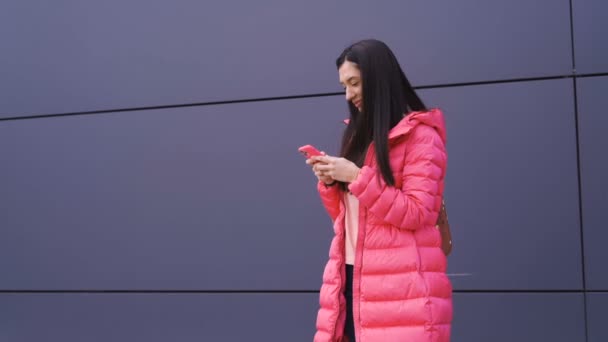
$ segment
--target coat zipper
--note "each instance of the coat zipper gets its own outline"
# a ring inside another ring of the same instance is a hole
[[[360,270],[358,270],[357,257],[361,252],[361,258],[362,260],[363,247],[366,225],[367,215],[361,204],[359,204],[358,226],[357,241],[355,252],[355,260],[353,264],[353,288],[356,281],[358,282],[360,277]],[[357,300],[356,309],[357,313],[353,312],[354,327],[356,340],[360,340],[360,324],[357,323],[360,321],[360,286],[356,286],[358,290],[356,296],[353,290],[353,311],[355,311],[355,297]],[[374,152],[374,145],[372,141],[366,152],[366,155],[363,166],[371,166],[371,160],[372,152]],[[356,273],[359,277],[354,277]],[[362,251],[359,252],[359,246]]]

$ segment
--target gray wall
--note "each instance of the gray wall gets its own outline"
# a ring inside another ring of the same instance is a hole
[[[608,106],[608,49],[606,45],[608,4],[603,0],[481,1],[436,2],[370,1],[326,2],[149,0],[68,1],[7,0],[0,7],[0,275],[0,341],[310,341],[313,335],[321,276],[331,236],[331,224],[318,199],[314,178],[295,149],[309,142],[335,154],[347,112],[333,61],[342,48],[359,38],[376,37],[389,43],[428,106],[442,107],[447,119],[449,162],[446,196],[455,245],[448,269],[455,288],[453,341],[607,341],[603,324],[608,313],[608,276],[602,263],[607,260],[605,218],[608,187],[607,120],[600,109]]]

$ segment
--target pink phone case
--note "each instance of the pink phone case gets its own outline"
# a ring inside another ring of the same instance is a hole
[[[313,146],[311,145],[307,145],[300,147],[298,150],[306,156],[306,158],[309,158],[313,156],[319,156],[323,154]]]

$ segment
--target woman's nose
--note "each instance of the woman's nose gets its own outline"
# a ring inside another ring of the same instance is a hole
[[[347,101],[351,101],[353,97],[353,93],[347,89],[346,90],[346,95],[345,93],[346,99]]]

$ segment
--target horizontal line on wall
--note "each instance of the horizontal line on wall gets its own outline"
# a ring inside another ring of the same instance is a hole
[[[576,78],[580,78],[597,77],[603,77],[608,76],[608,72],[604,73],[596,73],[582,74],[578,74],[577,73]]]
[[[560,75],[558,76],[535,77],[527,78],[518,78],[498,80],[480,81],[472,82],[452,83],[436,85],[420,86],[415,87],[415,89],[438,89],[442,88],[463,87],[467,86],[488,85],[497,84],[512,83],[527,82],[540,81],[562,79],[566,79],[574,77],[574,75]]]
[[[0,118],[0,121],[34,119],[44,118],[59,117],[82,115],[103,114],[126,112],[144,111],[149,110],[169,109],[191,107],[241,103],[258,102],[296,99],[322,97],[340,95],[343,93],[322,93],[318,94],[314,94],[276,97],[258,98],[235,100],[220,101],[183,104],[164,105],[160,106],[137,107],[116,109],[99,110],[79,112],[73,112],[53,114],[47,114]]]
[[[543,293],[578,293],[582,294],[591,292],[592,291],[578,290],[552,289],[548,290],[547,289],[523,290],[478,290],[480,289],[475,290],[471,289],[472,290],[454,290],[453,293],[520,293],[524,294]]]
[[[318,294],[319,290],[0,290],[0,294]],[[577,290],[506,290],[454,290],[453,293],[481,293],[479,294],[492,293],[500,294],[509,293],[519,293],[524,294],[545,293],[608,293],[608,290],[595,290],[591,291]]]
[[[161,294],[288,294],[292,293],[294,294],[319,293],[319,290],[238,290],[0,290],[0,294],[82,294]]]
[[[231,104],[244,103],[273,101],[323,97],[343,95],[345,92],[332,92],[330,93],[323,93],[300,95],[274,97],[270,97],[230,100],[166,105],[108,109],[100,110],[72,112],[32,115],[21,115],[10,117],[0,118],[0,121],[9,121],[48,118],[100,114],[108,114],[115,113],[178,108]],[[498,84],[551,80],[578,77],[584,77],[607,76],[608,72],[604,74],[583,74],[577,75],[573,74],[553,76],[509,79],[469,82],[416,86],[415,89],[434,89],[456,87]]]

